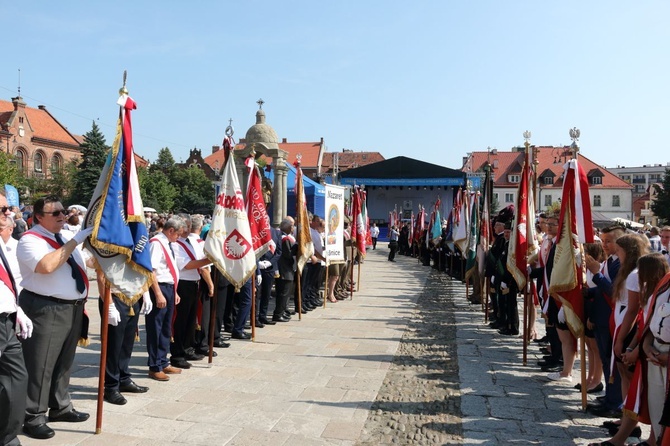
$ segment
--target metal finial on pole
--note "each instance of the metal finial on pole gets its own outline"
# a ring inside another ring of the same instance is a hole
[[[569,130],[569,135],[573,142],[572,143],[570,147],[571,151],[572,151],[573,157],[577,158],[579,150],[579,144],[580,130],[575,127],[573,127],[573,128]]]
[[[123,86],[120,88],[119,93],[121,95],[127,95],[128,93],[128,91],[126,87],[127,77],[127,70],[124,70],[123,77]]]
[[[255,102],[259,105],[259,110],[262,110],[262,107],[265,102],[261,97],[258,101]]]
[[[18,68],[18,96],[20,99],[21,95],[21,70],[22,69]]]

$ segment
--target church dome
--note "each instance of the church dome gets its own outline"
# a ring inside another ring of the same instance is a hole
[[[259,143],[263,144],[269,148],[278,148],[279,139],[274,129],[265,122],[265,114],[263,110],[259,109],[256,114],[256,124],[252,125],[248,130],[245,137],[245,143],[250,144]]]

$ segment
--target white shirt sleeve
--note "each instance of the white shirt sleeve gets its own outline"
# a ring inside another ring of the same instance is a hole
[[[630,273],[626,279],[626,289],[629,291],[638,292],[640,291],[638,275],[638,270],[636,269]]]

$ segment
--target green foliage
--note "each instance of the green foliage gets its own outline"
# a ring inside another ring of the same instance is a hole
[[[177,190],[170,182],[168,178],[163,172],[158,169],[154,170],[143,168],[138,168],[138,178],[143,205],[154,208],[160,212],[167,212],[173,210],[175,206],[175,199],[178,194]]]
[[[13,185],[18,188],[22,182],[22,176],[17,167],[13,156],[3,151],[0,151],[0,186],[4,187],[5,184],[9,184]]]
[[[662,185],[660,188],[658,185],[653,185],[657,193],[656,200],[651,203],[651,210],[658,218],[660,224],[666,224],[670,223],[670,169],[666,169]]]
[[[178,192],[178,194],[175,205],[175,210],[181,212],[194,213],[200,210],[207,209],[212,210],[214,206],[214,189],[212,183],[206,176],[203,170],[194,166],[184,169],[176,169],[170,180]]]
[[[71,203],[88,206],[96,187],[107,157],[110,147],[106,143],[104,136],[100,131],[98,126],[93,122],[91,130],[83,136],[85,139],[82,145],[82,160],[77,169],[74,180],[74,189],[70,198]]]
[[[150,169],[152,172],[159,171],[171,178],[173,173],[176,169],[174,158],[171,153],[170,149],[168,147],[164,147],[159,151],[157,160],[151,164]]]

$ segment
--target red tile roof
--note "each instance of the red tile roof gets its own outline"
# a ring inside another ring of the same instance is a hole
[[[379,162],[386,160],[380,152],[365,152],[343,151],[342,152],[326,152],[323,154],[322,167],[322,172],[327,172],[332,171],[334,154],[338,153],[338,163],[340,171],[349,169]]]
[[[520,151],[500,152],[484,152],[472,152],[462,170],[468,172],[483,171],[483,167],[489,159],[493,166],[494,182],[494,187],[516,187],[518,183],[508,183],[508,174],[518,174],[515,167],[523,164],[524,152]],[[537,158],[538,164],[537,168],[538,178],[542,175],[546,175],[550,170],[554,175],[554,183],[550,185],[542,184],[542,189],[561,188],[563,181],[559,179],[563,173],[563,163],[559,159],[564,150],[569,151],[569,147],[538,146],[537,151]],[[579,161],[584,171],[593,173],[597,170],[603,173],[602,184],[589,185],[590,188],[599,189],[603,188],[632,189],[631,185],[603,167],[592,161],[580,153]]]
[[[294,142],[296,143],[282,142],[278,143],[280,149],[288,152],[287,161],[291,164],[295,163],[297,154],[302,154],[301,164],[303,168],[311,168],[316,169],[318,166],[321,147],[321,141],[316,142]],[[223,167],[224,153],[223,149],[218,151],[204,158],[204,161],[211,167],[215,169]],[[244,143],[240,143],[235,146],[235,151],[244,148]],[[268,164],[271,164],[273,158],[269,157],[267,159]]]
[[[27,120],[34,132],[34,137],[50,140],[72,145],[79,145],[77,139],[48,112],[45,107],[39,108],[34,108],[26,106],[25,111]],[[0,100],[0,110],[1,124],[5,124],[14,110],[14,104],[9,101]]]

